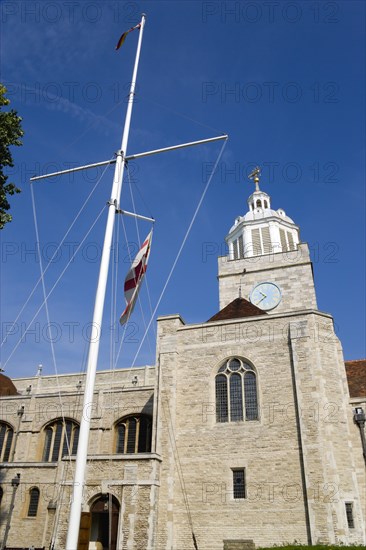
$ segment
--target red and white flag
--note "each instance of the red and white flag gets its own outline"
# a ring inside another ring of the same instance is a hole
[[[150,250],[152,238],[152,230],[151,230],[142,245],[132,264],[130,269],[125,279],[124,288],[124,294],[126,302],[126,306],[120,318],[120,324],[124,325],[129,318],[133,310],[138,294],[140,287],[146,271]]]
[[[118,50],[123,44],[128,34],[133,31],[141,28],[141,23],[139,23],[139,24],[131,28],[127,31],[122,34],[117,44],[115,49]]]

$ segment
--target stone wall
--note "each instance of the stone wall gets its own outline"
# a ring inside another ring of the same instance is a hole
[[[334,334],[331,316],[310,312],[301,314],[288,314],[186,326],[177,315],[159,319],[158,346],[161,377],[159,397],[160,401],[159,450],[163,458],[159,507],[158,548],[179,550],[192,547],[192,529],[202,550],[223,550],[224,540],[253,540],[257,547],[296,542],[364,542],[362,530],[363,520],[359,494],[354,476],[355,465],[349,444],[350,416],[343,363],[339,355],[339,343]],[[257,371],[260,417],[259,421],[249,421],[217,423],[215,413],[215,376],[221,363],[234,355],[250,362]],[[246,499],[233,499],[232,472],[234,468],[246,468],[247,495]],[[351,532],[347,527],[344,506],[345,500],[353,498],[359,517],[356,528]]]

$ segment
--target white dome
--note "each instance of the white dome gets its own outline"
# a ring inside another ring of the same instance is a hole
[[[234,225],[229,229],[229,234],[242,222],[260,221],[269,218],[276,218],[289,223],[294,224],[294,221],[290,217],[286,215],[283,209],[275,210],[267,208],[269,209],[255,209],[257,210],[247,212],[244,216],[240,216],[236,218]]]
[[[295,222],[289,217],[288,217],[282,209],[276,210],[271,209],[256,209],[252,211],[247,212],[243,218],[242,216],[242,220],[246,221],[250,221],[259,220],[270,217],[274,217],[279,218],[293,224]]]
[[[229,248],[229,258],[234,260],[252,256],[296,250],[299,240],[299,229],[291,218],[287,215],[283,209],[275,210],[271,208],[271,200],[269,195],[259,189],[258,180],[257,176],[256,189],[251,195],[248,200],[249,211],[243,216],[237,217],[226,238]]]

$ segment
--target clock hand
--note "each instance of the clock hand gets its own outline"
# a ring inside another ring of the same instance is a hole
[[[268,296],[261,291],[260,292],[259,290],[260,294],[262,294],[263,297],[267,297]]]
[[[254,304],[258,306],[260,302],[266,298],[266,297],[264,294],[263,297],[256,303],[258,304]]]

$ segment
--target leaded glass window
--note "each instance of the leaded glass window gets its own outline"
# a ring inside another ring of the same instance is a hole
[[[144,415],[132,415],[123,419],[117,424],[116,429],[117,436],[116,453],[121,454],[128,454],[144,452],[151,452],[151,444],[152,422],[151,417]]]
[[[140,417],[139,427],[138,450],[138,452],[142,452],[151,451],[151,432],[152,427],[151,418],[145,416]]]
[[[35,517],[37,516],[38,506],[40,493],[39,488],[35,487],[30,490],[29,495],[28,517]]]
[[[119,424],[117,427],[117,447],[116,452],[119,453],[124,453],[125,445],[125,441],[126,425],[124,424]]]
[[[238,373],[233,373],[230,378],[230,402],[231,420],[236,421],[243,420],[243,409],[242,386],[242,376]]]
[[[14,432],[11,426],[5,423],[0,422],[0,462],[8,462],[9,460],[11,450],[12,446]]]
[[[258,418],[257,390],[256,381],[256,374],[252,371],[244,373],[244,382],[245,404],[245,414],[247,420],[257,420]]]
[[[137,426],[137,422],[136,418],[131,418],[128,420],[127,441],[127,447],[126,452],[129,453],[135,453],[136,451],[136,440]]]
[[[246,469],[243,468],[239,469],[233,469],[233,498],[236,499],[241,499],[246,498],[245,475],[245,470]]]
[[[76,454],[79,435],[79,427],[74,421],[67,419],[63,420],[58,420],[47,426],[44,431],[45,435],[42,460],[45,462],[58,462],[64,456]]]
[[[228,408],[227,385],[227,379],[226,375],[219,374],[216,378],[216,418],[218,422],[228,422]]]
[[[233,358],[235,359],[230,360],[229,363],[229,367],[231,371],[236,371],[240,370],[241,366],[241,362],[237,359]]]
[[[258,420],[259,416],[258,410],[257,379],[254,368],[249,364],[237,358],[231,358],[224,363],[218,370],[215,380],[216,406],[216,418],[217,422],[240,421]]]
[[[353,508],[353,503],[349,502],[346,502],[345,505],[346,511],[347,523],[349,528],[352,529],[356,526],[354,525]]]

